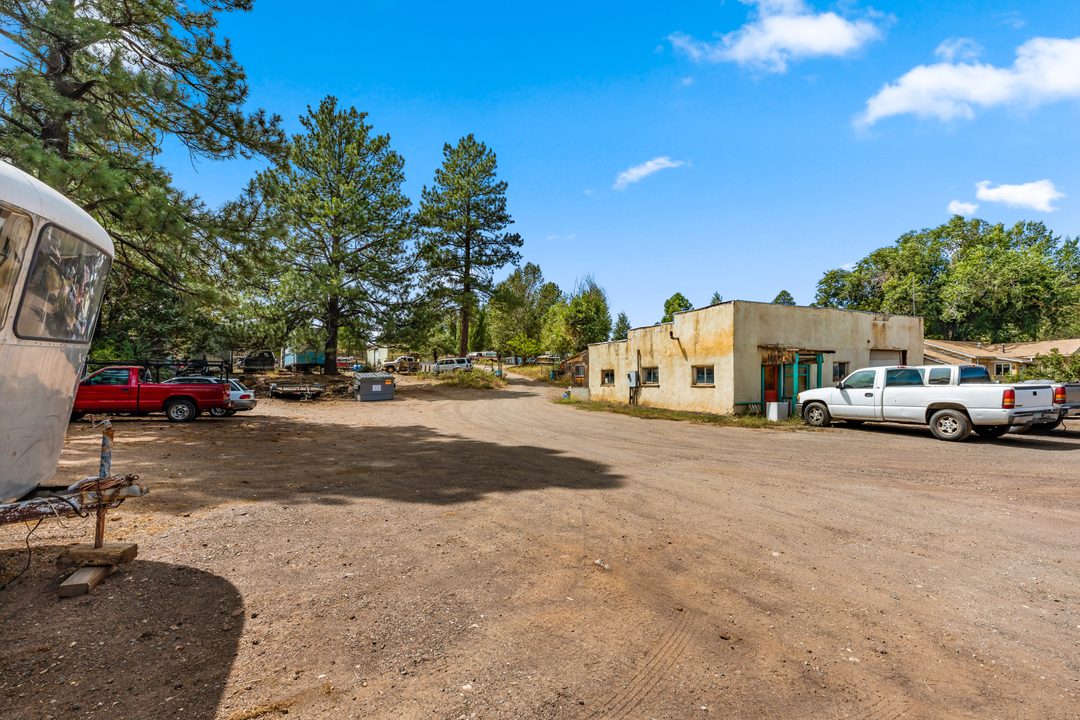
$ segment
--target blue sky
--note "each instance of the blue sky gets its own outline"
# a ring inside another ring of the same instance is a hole
[[[252,87],[251,105],[282,115],[290,133],[299,131],[298,116],[329,93],[358,108],[406,159],[407,191],[416,203],[441,161],[442,145],[471,132],[496,151],[516,230],[525,238],[524,256],[564,289],[589,272],[608,290],[614,311],[625,310],[635,326],[659,321],[664,300],[678,290],[700,307],[718,290],[726,299],[769,301],[783,288],[807,305],[823,272],[857,260],[909,230],[937,226],[957,211],[995,222],[1040,220],[1062,235],[1076,235],[1080,203],[1080,10],[1069,2],[931,2],[835,3],[783,0],[656,4],[503,3],[323,2],[303,8],[284,0],[256,0],[253,13],[224,15],[218,33],[230,39]],[[216,204],[232,197],[262,165],[248,161],[191,165],[183,155],[165,157],[180,186]]]

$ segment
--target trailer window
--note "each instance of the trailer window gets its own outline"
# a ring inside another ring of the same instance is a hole
[[[32,221],[28,216],[0,207],[0,328],[4,325],[19,275],[32,227]]]
[[[54,225],[43,228],[30,268],[15,324],[16,334],[23,338],[53,341],[84,343],[89,342],[109,267],[109,258],[97,248]]]

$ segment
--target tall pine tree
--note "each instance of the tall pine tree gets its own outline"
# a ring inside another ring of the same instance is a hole
[[[220,160],[280,155],[284,139],[277,116],[268,118],[263,111],[242,112],[248,93],[244,71],[234,59],[229,44],[213,35],[219,12],[251,10],[252,0],[214,0],[194,10],[186,0],[127,2],[112,0],[0,0],[0,33],[10,43],[4,53],[11,61],[0,72],[0,156],[69,196],[108,230],[116,245],[119,277],[141,275],[184,294],[200,288],[213,293],[214,271],[230,261],[234,271],[248,268],[249,238],[234,215],[254,208],[243,200],[212,212],[197,198],[174,188],[169,173],[154,160],[169,142],[178,143],[195,159]]]
[[[493,272],[507,264],[519,262],[523,240],[517,233],[503,232],[513,222],[505,207],[507,183],[496,179],[496,154],[469,134],[455,146],[444,144],[444,164],[436,172],[433,187],[424,187],[418,219],[424,235],[422,254],[428,265],[432,294],[457,311],[460,316],[458,350],[463,357],[468,349],[470,316],[479,307],[479,301],[490,297],[494,289]]]
[[[347,325],[357,337],[369,337],[403,314],[407,306],[412,268],[408,244],[413,234],[408,199],[402,192],[404,159],[389,148],[389,135],[373,135],[372,126],[365,124],[366,113],[337,108],[337,99],[329,96],[300,120],[307,133],[292,137],[290,158],[260,175],[259,181],[271,207],[272,216],[286,229],[281,250],[282,272],[276,292],[295,305],[295,312],[310,320],[323,340],[326,374],[336,374],[340,327]]]

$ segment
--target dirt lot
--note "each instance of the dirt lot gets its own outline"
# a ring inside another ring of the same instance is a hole
[[[481,718],[1073,718],[1080,715],[1079,431],[942,444],[920,428],[887,427],[800,432],[718,428],[586,412],[547,401],[559,391],[520,380],[497,392],[439,390],[404,379],[398,401],[381,403],[265,401],[248,415],[176,426],[154,418],[117,420],[116,469],[141,474],[153,493],[114,512],[108,537],[140,543],[140,556],[83,599],[56,600],[61,575],[52,564],[61,546],[90,538],[89,521],[46,522],[34,535],[32,569],[0,596],[0,715],[6,720],[57,718]],[[93,474],[99,435],[81,422],[71,428],[59,475],[66,480]],[[0,565],[6,579],[25,563],[24,526],[0,529]]]

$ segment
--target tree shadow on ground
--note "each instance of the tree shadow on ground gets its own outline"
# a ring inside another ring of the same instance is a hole
[[[139,474],[153,492],[138,502],[141,509],[166,504],[172,509],[214,504],[224,500],[265,500],[286,502],[343,503],[356,498],[373,498],[404,502],[446,505],[476,501],[490,494],[559,488],[570,490],[607,490],[622,487],[621,476],[612,473],[606,464],[566,454],[560,450],[529,445],[512,445],[435,431],[425,426],[355,426],[270,416],[254,416],[249,419],[232,418],[230,422],[196,422],[178,426],[147,419],[118,425],[114,453],[114,471]],[[64,455],[72,478],[96,469],[97,450],[88,433],[80,444],[70,443]]]
[[[80,717],[111,718],[215,718],[238,648],[245,617],[230,615],[243,607],[239,591],[224,578],[191,567],[138,560],[120,567],[89,595],[61,600],[55,595],[63,576],[52,563],[63,548],[56,546],[35,546],[31,569],[0,595],[4,642],[0,647],[0,676],[5,686],[0,691],[0,706],[4,720],[38,720]],[[0,550],[5,578],[25,564],[25,549]]]

